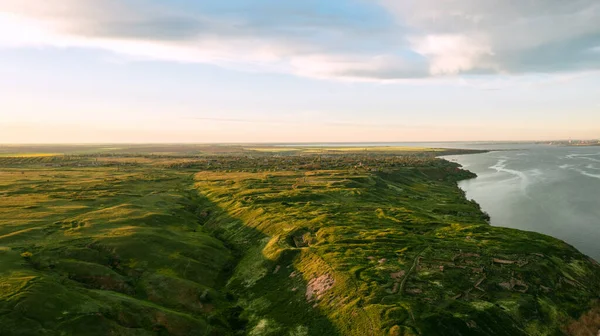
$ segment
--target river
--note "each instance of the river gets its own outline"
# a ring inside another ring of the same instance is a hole
[[[471,155],[446,156],[445,159],[460,163],[465,168],[477,174],[477,178],[460,182],[459,186],[466,192],[467,197],[479,203],[484,211],[490,214],[492,225],[519,229],[543,233],[565,241],[596,260],[600,260],[600,147],[576,147],[515,144],[517,145],[487,145],[491,149],[512,149],[507,151],[493,151],[488,153]],[[482,144],[463,147],[482,148]]]

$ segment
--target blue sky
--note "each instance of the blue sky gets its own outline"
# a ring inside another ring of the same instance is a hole
[[[401,0],[259,1],[58,0],[49,4],[31,0],[0,0],[0,143],[49,142],[261,142],[517,140],[600,137],[600,4],[592,0],[555,1],[423,0],[418,2]]]

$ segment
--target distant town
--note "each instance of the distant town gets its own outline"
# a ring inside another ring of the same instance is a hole
[[[600,140],[561,140],[557,141],[541,142],[543,143],[551,145],[568,146],[600,146]]]

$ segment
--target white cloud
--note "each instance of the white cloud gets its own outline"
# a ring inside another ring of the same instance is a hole
[[[385,7],[403,24],[411,27],[414,32],[415,49],[430,57],[432,73],[452,73],[458,71],[484,70],[519,74],[539,72],[552,72],[600,69],[600,60],[586,51],[600,43],[600,3],[593,0],[573,0],[569,1],[549,0],[506,1],[496,0],[422,0],[418,1],[396,0],[377,0]]]
[[[97,2],[86,0],[76,1],[64,0],[63,6],[44,5],[32,6],[33,2],[29,0],[0,0],[0,46],[23,47],[95,48],[110,51],[133,58],[196,63],[209,63],[231,68],[253,71],[263,71],[287,73],[318,78],[378,80],[378,68],[392,65],[394,71],[405,70],[412,73],[417,71],[412,67],[400,68],[399,63],[386,61],[390,57],[377,55],[344,53],[333,48],[329,50],[302,40],[282,38],[268,35],[250,35],[242,28],[237,30],[230,27],[244,24],[240,22],[192,17],[179,13],[166,13],[176,19],[189,20],[200,26],[180,31],[181,38],[165,38],[160,26],[145,27],[156,19],[156,12],[147,9],[141,14],[125,6],[118,6],[112,0],[100,6]],[[113,25],[114,21],[136,32],[119,31],[115,27],[113,31],[103,27]],[[208,33],[202,31],[203,25],[208,25]],[[423,73],[410,77],[422,77]],[[398,78],[406,77],[403,73]]]
[[[45,27],[42,23],[36,20],[25,18],[9,13],[4,13],[0,12],[0,46],[16,47],[35,46],[41,46],[45,45],[50,41],[56,41],[59,36],[53,36],[49,27]]]
[[[600,60],[595,52],[600,44],[600,3],[593,0],[552,1],[538,0],[511,2],[496,0],[376,0],[373,5],[381,5],[394,15],[398,24],[390,24],[374,29],[366,23],[342,17],[316,19],[319,14],[309,3],[300,20],[287,22],[287,15],[295,15],[293,11],[258,19],[252,15],[263,15],[265,3],[256,2],[256,11],[239,11],[235,15],[186,11],[171,4],[137,0],[60,0],[49,2],[33,0],[0,0],[0,47],[45,47],[102,49],[135,58],[188,62],[208,63],[236,69],[286,73],[317,78],[381,81],[473,73],[482,74],[502,73],[513,74],[594,70],[600,68]]]
[[[427,35],[423,37],[413,38],[412,46],[414,50],[430,59],[430,72],[434,75],[454,74],[483,67],[480,61],[484,56],[493,54],[491,48],[483,38],[475,38],[462,35]]]

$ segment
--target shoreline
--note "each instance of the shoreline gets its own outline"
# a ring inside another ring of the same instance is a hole
[[[475,197],[467,198],[468,189],[464,189],[460,186],[461,182],[471,181],[480,178],[479,174],[465,167],[457,160],[449,160],[441,155],[442,159],[459,165],[464,170],[468,171],[474,175],[474,177],[457,181],[457,187],[465,193],[465,198],[476,203],[481,207],[482,211],[490,216],[490,225],[494,227],[514,229],[526,232],[532,232],[548,236],[559,240],[564,243],[574,247],[577,250],[595,262],[600,262],[600,255],[589,250],[589,244],[584,243],[578,246],[577,243],[583,243],[575,238],[569,239],[569,237],[562,237],[559,235],[547,231],[542,228],[536,227],[527,229],[521,225],[517,226],[509,226],[494,224],[492,220],[495,216],[491,213],[485,210],[479,200]],[[502,152],[497,150],[491,150],[487,153],[498,152]],[[579,146],[561,146],[564,147],[581,147]],[[593,146],[584,146],[588,148]],[[582,251],[586,249],[586,252]]]

